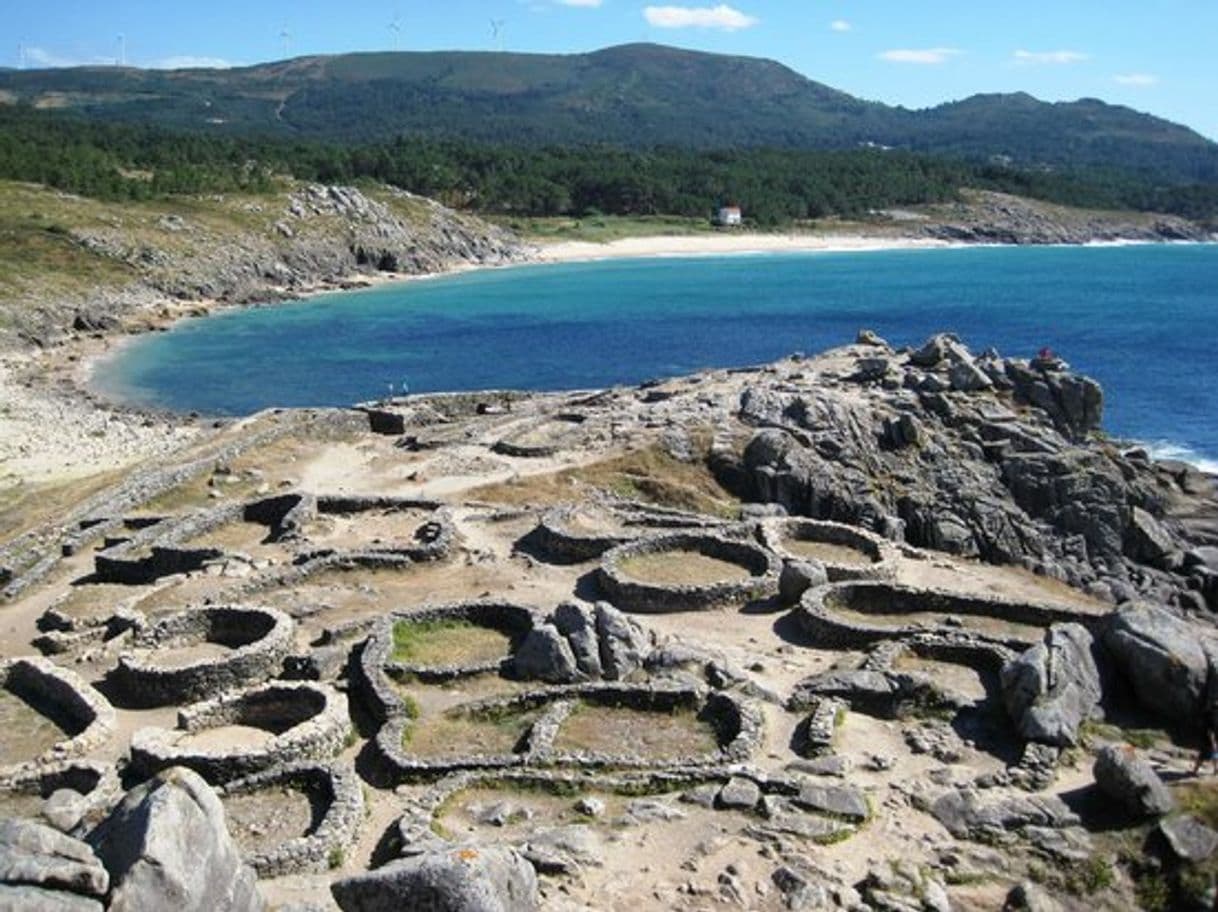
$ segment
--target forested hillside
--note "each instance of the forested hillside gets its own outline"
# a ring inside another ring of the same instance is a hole
[[[155,71],[112,67],[0,72],[0,99],[78,113],[89,118],[155,125],[219,135],[363,144],[407,137],[527,146],[609,145],[624,148],[853,150],[870,144],[979,162],[999,160],[1021,169],[1115,168],[1167,184],[1218,183],[1218,146],[1183,126],[1096,100],[1049,104],[1025,95],[982,95],[920,112],[861,100],[811,80],[773,61],[694,52],[653,45],[629,45],[577,56],[453,52],[360,54],[305,58],[230,70]]]
[[[184,194],[269,191],[282,176],[331,183],[376,181],[435,198],[457,208],[506,215],[669,214],[703,217],[722,201],[740,202],[753,222],[762,226],[835,215],[856,216],[873,209],[949,200],[963,187],[998,190],[1083,207],[1169,212],[1204,221],[1218,213],[1218,187],[1163,185],[1117,171],[1048,172],[883,150],[821,151],[778,149],[704,150],[661,148],[645,151],[599,146],[529,147],[406,138],[366,145],[342,145],[268,139],[223,138],[146,126],[110,126],[18,106],[0,106],[0,178],[38,183],[101,199],[145,199]]]

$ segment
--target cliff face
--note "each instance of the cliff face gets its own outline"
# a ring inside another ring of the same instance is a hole
[[[524,250],[511,235],[475,218],[463,216],[432,201],[399,191],[385,189],[380,200],[351,187],[308,185],[288,194],[282,210],[266,207],[262,214],[279,217],[266,229],[219,241],[184,255],[173,255],[149,269],[147,281],[159,290],[179,298],[207,298],[236,303],[263,300],[363,274],[388,273],[415,275],[434,273],[461,266],[498,265],[522,259]]]
[[[68,330],[107,331],[159,310],[169,300],[238,304],[287,299],[306,291],[380,273],[419,275],[468,266],[507,264],[527,258],[529,249],[510,233],[426,199],[387,187],[365,188],[294,184],[280,193],[257,196],[218,196],[150,204],[109,205],[27,187],[7,188],[13,206],[32,205],[45,212],[57,249],[43,262],[32,262],[28,280],[0,290],[0,304],[11,327],[28,340],[48,343]]]

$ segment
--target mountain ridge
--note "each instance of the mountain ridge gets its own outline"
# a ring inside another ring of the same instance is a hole
[[[144,70],[128,67],[87,67],[57,70],[0,70],[0,100],[74,112],[86,117],[242,135],[255,134],[344,143],[386,139],[402,135],[535,145],[602,144],[634,148],[678,146],[708,149],[754,147],[838,149],[878,146],[979,160],[995,159],[1029,168],[1111,168],[1151,175],[1170,183],[1218,183],[1218,145],[1185,126],[1097,99],[1045,103],[1024,92],[979,94],[918,110],[862,99],[808,78],[776,60],[693,51],[652,44],[626,44],[581,54],[524,54],[488,51],[375,52],[309,56],[231,69]]]

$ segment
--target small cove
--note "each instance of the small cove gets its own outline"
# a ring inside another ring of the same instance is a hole
[[[1027,356],[1047,345],[1105,386],[1107,431],[1213,467],[1218,455],[1218,364],[1212,329],[1218,306],[1218,245],[1147,245],[1118,247],[974,248],[837,253],[830,252],[616,260],[480,271],[322,296],[281,306],[224,312],[135,340],[98,365],[93,381],[99,391],[130,404],[212,414],[245,414],[271,406],[337,406],[394,393],[503,388],[562,390],[625,384],[707,368],[748,365],[849,343],[862,326],[874,329],[896,345],[917,344],[932,332],[950,328],[978,352],[992,345],[1005,355]]]

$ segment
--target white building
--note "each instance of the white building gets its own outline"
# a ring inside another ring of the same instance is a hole
[[[717,211],[713,219],[713,223],[718,226],[726,227],[741,226],[743,221],[742,210],[737,206],[722,206]]]

